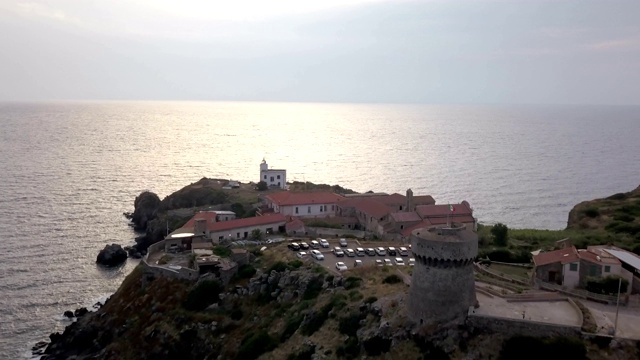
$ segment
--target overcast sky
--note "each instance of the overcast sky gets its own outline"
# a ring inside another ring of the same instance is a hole
[[[484,1],[284,0],[236,0],[232,1],[192,0],[0,0],[0,100],[112,99],[135,100],[232,100],[433,103],[493,103],[640,104],[640,0],[566,1]]]

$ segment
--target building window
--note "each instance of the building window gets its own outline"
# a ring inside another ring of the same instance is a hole
[[[605,266],[604,268],[604,272],[609,273],[610,271],[610,266]]]
[[[219,236],[219,241],[222,241],[223,240],[223,236]]]
[[[264,180],[268,179],[267,178],[267,175],[264,175]]]
[[[298,214],[299,212],[299,211],[298,207],[295,207],[295,213]]]
[[[403,206],[401,204],[399,207],[400,212],[401,211],[403,210]]]
[[[238,231],[237,236],[238,240],[240,238],[240,234]]]
[[[277,175],[277,179],[280,179],[280,175]]]
[[[400,228],[401,230],[404,229],[404,225],[400,225]]]
[[[597,276],[597,266],[595,265],[590,265],[589,268],[589,276]]]
[[[274,182],[274,178],[272,175],[270,178],[271,183],[272,182]]]
[[[308,206],[308,213],[311,213],[311,206]]]
[[[335,208],[333,207],[336,205],[332,205],[331,207],[331,211],[334,211]]]
[[[574,272],[578,270],[578,264],[576,263],[570,263],[569,270]]]

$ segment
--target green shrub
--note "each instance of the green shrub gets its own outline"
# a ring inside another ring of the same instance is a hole
[[[617,193],[615,194],[610,196],[606,199],[613,200],[623,200],[627,198],[627,194],[625,193]]]
[[[357,331],[360,327],[360,321],[365,318],[361,313],[357,312],[353,312],[345,317],[340,318],[339,323],[339,329],[340,333],[350,336],[356,336]]]
[[[383,281],[383,283],[390,284],[394,284],[402,282],[402,279],[398,276],[399,275],[394,274],[387,276]]]
[[[620,293],[626,293],[628,286],[628,280],[619,276],[613,275],[603,277],[587,277],[586,282],[586,289],[591,292],[601,294],[617,294],[619,283],[621,288]]]
[[[343,357],[347,359],[355,359],[359,355],[360,351],[360,345],[357,338],[353,336],[348,338],[346,342],[342,345],[338,346],[336,350],[336,355],[339,357]]]
[[[287,341],[298,329],[304,318],[301,314],[296,316],[287,318],[286,325],[285,323],[285,328],[280,337],[280,342],[283,343]]]
[[[343,283],[345,289],[350,290],[348,289],[353,289],[358,287],[361,285],[362,279],[358,277],[356,277],[350,276],[345,279]]]
[[[289,354],[291,355],[287,356],[287,360],[311,360],[313,356],[314,353],[315,355],[315,345],[311,346],[307,346],[299,352],[294,354]]]
[[[264,191],[268,190],[268,186],[266,182],[262,181],[259,181],[256,186],[256,190],[260,191]]]
[[[263,330],[256,333],[249,334],[242,340],[237,354],[236,359],[240,360],[251,359],[256,359],[261,355],[274,349],[277,347],[277,342],[265,331]]]
[[[348,294],[350,300],[353,301],[357,301],[362,299],[365,297],[359,291],[355,290],[351,290]]]
[[[269,274],[273,271],[280,272],[284,272],[287,268],[287,264],[281,261],[279,261],[274,264],[267,270],[267,274]]]
[[[371,304],[375,303],[378,299],[378,298],[374,296],[371,296],[366,299],[365,299],[364,303],[367,304]]]
[[[340,237],[345,238],[352,239],[356,239],[357,237],[355,235],[351,234],[344,234]]]
[[[591,207],[586,209],[585,209],[584,213],[587,217],[591,218],[595,218],[599,216],[600,214],[598,209],[596,208]]]
[[[320,294],[322,290],[323,282],[320,278],[316,277],[317,278],[312,278],[308,284],[303,295],[303,300],[308,300],[315,299]]]
[[[342,296],[334,296],[329,302],[322,307],[319,311],[307,314],[307,317],[301,327],[300,330],[303,335],[309,336],[316,332],[317,330],[321,328],[324,323],[328,318],[331,311],[334,307],[340,308],[346,305]]]
[[[256,274],[256,270],[252,265],[248,264],[243,264],[238,268],[237,277],[241,278],[242,279],[247,279],[252,277]]]
[[[188,294],[183,304],[183,307],[188,310],[195,311],[202,311],[210,305],[219,302],[219,295],[224,289],[218,281],[212,280],[206,280],[197,284]]]
[[[334,275],[329,274],[329,275],[326,276],[325,281],[329,283],[332,283],[334,279]]]
[[[295,260],[289,261],[287,265],[289,265],[287,266],[293,269],[296,269],[300,268],[303,264],[304,263],[300,260],[296,259]]]
[[[213,248],[213,253],[218,256],[223,257],[230,257],[232,253],[231,249],[228,248],[224,246],[218,245]]]
[[[632,216],[627,214],[621,213],[619,214],[614,214],[613,219],[617,221],[624,222],[633,222],[635,219],[636,218]]]

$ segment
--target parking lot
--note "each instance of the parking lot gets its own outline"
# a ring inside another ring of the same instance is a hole
[[[409,255],[402,257],[398,251],[395,256],[391,256],[387,253],[385,256],[375,255],[369,255],[349,257],[347,255],[340,257],[336,256],[332,251],[333,248],[338,247],[342,250],[351,249],[355,251],[358,247],[366,249],[371,248],[384,247],[385,251],[389,246],[395,247],[397,251],[401,247],[397,244],[376,242],[359,242],[354,239],[347,239],[347,247],[340,247],[338,240],[328,240],[329,244],[328,248],[322,248],[317,249],[325,256],[324,260],[317,260],[311,257],[309,253],[311,249],[294,251],[289,249],[293,254],[302,251],[306,252],[308,260],[316,262],[329,269],[335,271],[337,262],[342,262],[350,269],[356,266],[356,260],[360,260],[363,264],[357,266],[376,266],[376,260],[381,260],[384,262],[386,258],[391,261],[391,266],[402,268],[409,266],[409,259],[412,258],[408,245],[403,245],[408,249]],[[405,265],[396,265],[395,258],[401,258]],[[303,241],[310,245],[310,241]]]

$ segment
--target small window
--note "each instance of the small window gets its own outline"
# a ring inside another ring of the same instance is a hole
[[[270,178],[271,183],[272,182],[274,182],[274,178],[272,175]]]
[[[576,263],[571,263],[569,267],[569,270],[573,272],[577,271],[578,269],[578,264]]]
[[[331,205],[331,211],[334,211],[335,208],[333,207],[336,205]]]
[[[295,207],[295,213],[298,214],[299,212],[299,211],[298,207]]]
[[[264,175],[264,180],[268,179],[267,178],[267,175]]]
[[[237,236],[238,240],[240,238],[240,234],[238,231]]]
[[[604,268],[604,272],[609,273],[610,271],[610,266],[605,266]]]
[[[401,230],[404,229],[404,225],[400,225],[400,228]]]
[[[219,236],[219,241],[222,241],[223,240],[223,236]]]
[[[277,179],[280,179],[280,175],[277,175]]]
[[[311,213],[311,206],[308,206],[308,213]]]
[[[403,210],[403,206],[401,204],[399,207],[400,212],[401,211]]]
[[[323,212],[323,204],[322,206],[321,204],[320,209],[320,210],[318,211]]]

